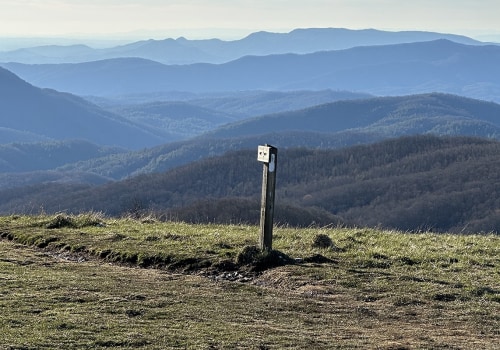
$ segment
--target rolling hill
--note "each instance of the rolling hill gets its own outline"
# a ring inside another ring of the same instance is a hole
[[[257,32],[239,40],[225,41],[217,39],[199,40],[191,40],[181,37],[175,40],[171,38],[160,40],[145,40],[104,49],[93,49],[85,45],[71,45],[67,46],[47,45],[35,47],[29,47],[6,52],[0,52],[0,62],[14,62],[30,64],[51,63],[77,63],[115,58],[132,57],[142,58],[168,64],[217,63],[223,63],[250,55],[256,55],[263,56],[272,54],[295,53],[310,53],[320,51],[348,49],[357,46],[383,45],[444,39],[464,44],[479,45],[484,44],[467,37],[457,35],[418,31],[398,32],[390,32],[371,29],[365,30],[351,30],[339,28],[308,28],[294,30],[288,33]]]
[[[7,71],[3,69],[0,78],[5,93],[0,103],[0,108],[3,112],[0,122],[0,142],[4,144],[18,142],[47,142],[60,140],[83,139],[102,145],[116,145],[129,148],[142,148],[168,142],[183,140],[206,132],[226,123],[247,117],[253,113],[268,111],[280,111],[296,107],[345,98],[359,98],[367,95],[344,92],[325,91],[313,92],[291,92],[287,93],[258,91],[253,92],[200,95],[192,95],[195,99],[188,101],[156,101],[153,96],[131,97],[131,100],[141,100],[149,102],[136,104],[129,102],[124,105],[123,99],[94,99],[104,105],[99,107],[80,98],[48,89],[40,89],[29,84]],[[124,137],[119,135],[129,128],[128,136]]]
[[[302,90],[298,91],[241,91],[233,93],[202,95],[190,99],[188,103],[224,112],[241,118],[245,118],[301,109],[340,100],[349,100],[369,98],[374,96],[364,93],[356,93],[347,91],[333,90]]]
[[[223,64],[166,65],[139,58],[123,58],[77,64],[63,64],[29,65],[10,63],[3,65],[34,85],[82,95],[94,95],[99,96],[141,93],[154,93],[164,91],[210,92],[249,90],[321,90],[325,89],[358,91],[379,95],[399,95],[429,92],[447,92],[487,100],[499,101],[500,91],[500,72],[497,66],[500,56],[500,46],[489,45],[485,46],[464,45],[445,40],[426,42],[364,47],[299,55],[295,54],[272,55],[263,57],[249,56]]]
[[[35,143],[22,143],[0,144],[0,173],[23,172],[38,170],[51,170],[66,164],[97,158],[113,154],[126,153],[125,149],[99,146],[85,141],[70,140],[72,141],[66,141]]]
[[[57,170],[65,173],[92,174],[117,180],[144,173],[162,172],[203,158],[221,155],[229,150],[254,149],[259,144],[270,143],[280,148],[303,147],[315,149],[333,149],[371,143],[393,137],[398,137],[406,135],[429,134],[447,136],[472,136],[498,139],[500,134],[498,116],[500,112],[500,106],[493,103],[444,94],[425,94],[397,97],[372,98],[360,100],[339,101],[301,110],[268,115],[225,125],[214,131],[192,139],[164,144],[155,147],[128,152],[113,152],[113,154],[85,158],[77,161],[76,156],[70,161],[60,162],[52,168],[42,167],[35,168],[37,164],[53,164],[52,152],[44,152],[50,145],[43,143],[30,146],[30,153],[37,154],[40,158],[36,161],[17,156],[17,146],[4,146],[5,152],[0,152],[0,164],[8,164],[7,168],[12,172],[23,172],[27,170]],[[8,159],[17,159],[17,163],[13,163]]]
[[[91,97],[85,97],[105,109],[146,127],[155,129],[167,139],[172,141],[185,140],[213,130],[225,124],[260,115],[295,110],[335,101],[366,98],[371,96],[366,94],[341,91],[323,90],[321,91],[299,91],[285,92],[263,91],[249,91],[203,94],[175,94],[165,93],[121,96],[113,98]]]
[[[226,125],[204,136],[212,138],[234,138],[253,135],[266,134],[272,132],[290,132],[305,131],[325,133],[337,133],[345,131],[376,134],[383,138],[412,134],[464,135],[496,138],[500,138],[500,105],[495,103],[476,100],[448,94],[433,93],[417,95],[392,97],[381,97],[344,101],[338,101],[300,110],[257,117]]]
[[[182,101],[159,101],[147,103],[130,105],[107,108],[112,112],[124,117],[138,124],[154,128],[164,133],[166,139],[173,141],[187,139],[217,128],[219,126],[237,120],[232,115],[207,108],[198,106]]]
[[[184,102],[187,109],[193,110],[195,106],[225,115],[235,119],[242,119],[261,115],[301,109],[335,101],[368,98],[373,96],[369,94],[327,89],[328,90],[272,91],[258,90],[248,91],[234,91],[214,93],[193,93],[171,92],[161,92],[150,94],[134,94],[109,97],[85,96],[86,99],[108,110],[133,108],[137,113],[142,113],[140,109],[143,104],[147,110],[149,104],[166,103],[175,103],[179,108]],[[180,114],[186,114],[190,111],[180,110]]]
[[[359,226],[374,226],[412,231],[427,230],[457,232],[500,232],[500,217],[497,212],[500,202],[500,162],[498,158],[500,143],[477,138],[422,136],[413,136],[337,150],[284,149],[279,151],[276,205],[279,222],[307,226],[314,222],[324,224],[328,218],[335,224],[342,223]],[[256,160],[256,150],[244,150],[202,160],[162,173],[137,176],[122,181],[96,186],[47,183],[48,184],[1,191],[0,213],[26,212],[42,206],[48,213],[61,211],[76,212],[95,210],[115,215],[148,213],[152,212],[182,219],[215,222],[225,221],[234,222],[258,220],[258,199],[260,195],[262,167]]]
[[[376,142],[389,138],[409,135],[424,134],[485,137],[498,139],[500,135],[500,122],[497,117],[500,113],[500,105],[493,103],[444,94],[417,95],[334,102],[297,111],[287,112],[254,118],[221,127],[214,131],[193,139],[159,146],[145,150],[95,159],[65,166],[61,169],[67,171],[91,172],[118,179],[143,173],[160,172],[206,157],[220,155],[230,150],[253,149],[259,144],[270,143],[280,148],[303,147],[318,149],[331,149]]]
[[[62,140],[83,139],[101,145],[119,146],[130,149],[142,148],[168,141],[156,134],[154,130],[145,128],[133,123],[126,119],[106,111],[76,96],[47,89],[40,89],[26,82],[7,70],[0,68],[0,132],[6,136],[1,142],[25,142],[29,138],[33,137],[31,141]]]

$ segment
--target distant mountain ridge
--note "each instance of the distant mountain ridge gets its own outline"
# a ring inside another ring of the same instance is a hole
[[[464,36],[431,32],[413,31],[391,32],[372,29],[354,30],[339,28],[305,28],[294,30],[288,33],[255,32],[240,40],[226,41],[218,39],[190,40],[182,37],[175,39],[169,38],[161,40],[145,40],[104,49],[93,49],[84,45],[77,45],[63,46],[50,45],[20,49],[12,51],[0,52],[0,62],[14,62],[31,64],[42,63],[78,63],[124,57],[134,57],[157,61],[166,64],[219,63],[223,63],[250,55],[264,56],[274,54],[295,53],[300,54],[311,53],[319,51],[340,50],[361,46],[383,45],[445,39],[464,44],[479,45],[483,43]]]
[[[445,40],[380,46],[360,47],[337,51],[328,51],[302,55],[292,54],[274,55],[262,57],[248,56],[225,64],[166,65],[138,58],[125,58],[78,64],[46,65],[27,65],[12,63],[2,65],[35,85],[81,95],[107,96],[168,91],[209,92],[259,90],[289,91],[296,90],[321,90],[326,89],[355,91],[379,95],[403,95],[430,92],[443,92],[500,102],[500,71],[497,66],[500,61],[500,46],[489,45],[483,46],[464,45]]]

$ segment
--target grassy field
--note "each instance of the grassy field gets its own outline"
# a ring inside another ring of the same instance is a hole
[[[248,254],[258,242],[258,228],[250,226],[194,225],[153,220],[111,219],[95,214],[76,216],[12,216],[0,218],[0,349],[371,349],[500,349],[500,237],[492,235],[411,234],[365,229],[329,228],[292,229],[275,227],[273,246],[280,254]]]

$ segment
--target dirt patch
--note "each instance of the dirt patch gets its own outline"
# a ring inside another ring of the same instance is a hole
[[[14,238],[15,238],[13,234],[7,231],[0,231],[0,238],[10,240],[14,240]]]
[[[182,260],[176,261],[169,265],[168,264],[168,269],[173,271],[189,273],[192,272],[199,271],[199,270],[208,268],[213,264],[209,260],[196,258],[187,258]]]
[[[336,263],[336,261],[328,258],[320,254],[316,254],[310,257],[307,257],[303,259],[303,262],[308,263],[324,264],[327,263]]]

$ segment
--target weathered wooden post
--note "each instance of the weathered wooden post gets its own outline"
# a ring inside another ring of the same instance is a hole
[[[273,226],[274,204],[275,190],[277,161],[277,148],[267,144],[263,146],[258,146],[258,155],[257,160],[263,163],[262,197],[261,197],[260,236],[260,249],[263,251],[272,251],[272,234]]]

